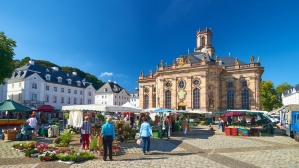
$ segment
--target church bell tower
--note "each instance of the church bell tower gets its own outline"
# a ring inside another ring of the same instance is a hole
[[[208,53],[212,59],[213,57],[214,59],[214,47],[212,45],[212,35],[213,37],[212,30],[207,28],[204,30],[198,30],[196,34],[197,38],[197,43],[195,51],[198,52]]]

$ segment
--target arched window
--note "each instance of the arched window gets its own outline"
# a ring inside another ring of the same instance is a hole
[[[171,109],[171,91],[167,90],[165,93],[165,108]]]
[[[201,46],[204,46],[205,44],[205,37],[203,37],[205,36],[201,37]]]
[[[243,89],[241,93],[242,103],[242,109],[249,109],[249,93],[248,89],[244,89],[244,91]]]
[[[145,109],[149,108],[149,97],[150,96],[146,95],[144,97],[144,107]]]
[[[154,94],[153,97],[153,108],[156,108],[156,94]]]
[[[197,88],[196,87],[193,91],[193,109],[199,109],[200,107],[200,90]]]
[[[229,90],[227,93],[227,109],[234,109],[234,91],[233,90]]]

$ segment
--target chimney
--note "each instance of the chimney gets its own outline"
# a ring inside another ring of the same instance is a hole
[[[75,76],[77,76],[77,72],[73,72],[71,73]]]
[[[29,64],[32,65],[34,65],[34,60],[29,60]]]
[[[51,67],[53,70],[58,71],[59,70],[58,67]]]

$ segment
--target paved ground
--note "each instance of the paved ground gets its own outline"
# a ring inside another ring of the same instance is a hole
[[[214,131],[209,131],[207,126],[201,126],[192,128],[192,133],[185,137],[180,133],[173,134],[170,140],[164,139],[151,139],[151,154],[147,155],[142,155],[141,147],[134,143],[121,143],[121,155],[113,157],[114,161],[103,161],[99,155],[96,159],[80,163],[69,165],[56,162],[41,162],[35,158],[25,158],[22,153],[11,149],[12,144],[19,142],[6,142],[0,141],[0,167],[33,168],[45,167],[49,168],[54,167],[69,167],[73,168],[80,167],[137,167],[186,167],[246,167],[280,168],[290,167],[293,168],[299,167],[299,143],[289,137],[283,136],[261,137],[242,137],[226,136],[218,130]],[[78,138],[71,143],[75,148],[79,147]],[[39,141],[51,141],[51,139],[39,139]]]

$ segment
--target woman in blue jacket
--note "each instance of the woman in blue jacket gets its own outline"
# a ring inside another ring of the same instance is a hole
[[[142,144],[143,152],[144,156],[146,154],[145,152],[149,153],[150,149],[150,136],[154,135],[152,133],[152,128],[150,124],[148,123],[148,119],[145,117],[144,117],[142,118],[144,122],[141,124],[140,131],[140,136],[142,139]],[[147,143],[147,147],[146,149],[146,145]]]
[[[115,138],[115,135],[114,126],[112,122],[112,118],[110,117],[109,116],[106,120],[107,122],[103,125],[101,133],[103,136],[104,153],[103,160],[106,161],[107,155],[107,146],[109,150],[109,158],[111,162],[112,160],[112,143]]]

